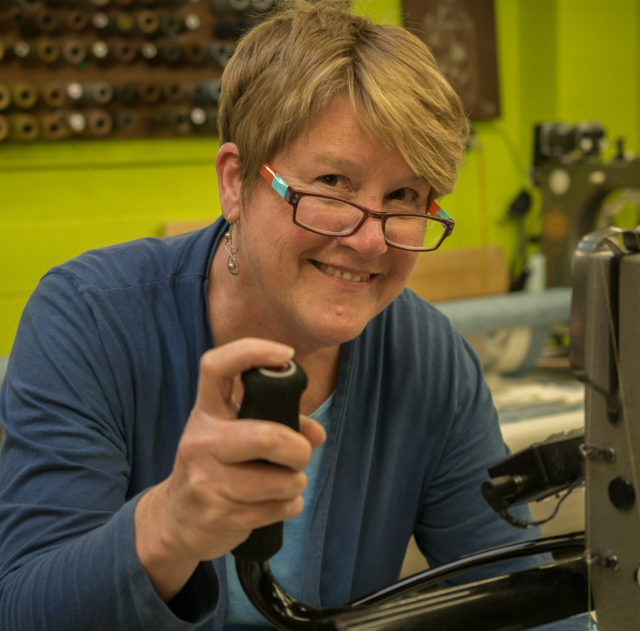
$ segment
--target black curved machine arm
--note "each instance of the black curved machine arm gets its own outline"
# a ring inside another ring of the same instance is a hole
[[[281,547],[282,531],[280,524],[253,532],[248,541],[234,550],[238,577],[249,599],[266,620],[281,631],[312,630],[372,630],[381,629],[411,631],[459,631],[512,631],[528,629],[587,611],[589,600],[587,570],[583,559],[584,533],[517,543],[471,555],[460,560],[416,575],[340,607],[321,609],[308,606],[296,600],[280,586],[270,570],[268,560]],[[297,429],[299,398],[306,384],[306,376],[299,365],[292,362],[287,367],[253,369],[244,375],[245,393],[239,416],[284,422]],[[504,560],[544,552],[562,552],[567,560],[487,580],[438,590],[439,583],[468,571]]]
[[[268,622],[281,631],[377,630],[432,631],[517,631],[564,619],[587,611],[588,600],[588,583],[587,568],[584,560],[576,558],[473,583],[442,589],[428,589],[433,582],[429,571],[413,577],[412,589],[388,601],[388,587],[366,598],[340,607],[323,609],[309,607],[295,600],[281,588],[271,573],[267,562],[237,560],[236,564],[239,578],[250,600]]]

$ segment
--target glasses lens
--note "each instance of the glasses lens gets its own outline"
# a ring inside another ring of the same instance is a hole
[[[327,234],[338,235],[348,234],[359,221],[362,215],[361,211],[355,207],[343,201],[327,198],[307,196],[301,198],[297,206],[296,219],[297,223],[309,229]]]
[[[324,234],[337,236],[350,234],[362,219],[362,211],[345,201],[329,198],[310,196],[304,196],[299,200],[295,215],[296,223],[307,229]],[[447,228],[444,224],[428,216],[407,215],[387,217],[384,226],[386,239],[392,245],[413,250],[425,250],[436,249],[442,240]]]
[[[387,239],[391,244],[402,247],[419,250],[427,250],[437,248],[443,237],[446,230],[446,226],[440,222],[429,217],[415,216],[394,216],[388,218],[385,225],[385,230]]]

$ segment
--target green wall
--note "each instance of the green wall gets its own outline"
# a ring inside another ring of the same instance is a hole
[[[621,136],[627,140],[627,148],[637,152],[640,144],[640,68],[640,0],[495,0],[502,115],[497,120],[474,124],[477,136],[467,156],[455,193],[443,205],[457,221],[453,242],[446,245],[451,248],[487,244],[503,244],[508,257],[517,242],[516,226],[504,219],[508,206],[520,189],[528,186],[528,177],[533,151],[533,125],[548,120],[567,122],[590,121],[602,123],[612,141]],[[537,205],[531,214],[531,230],[535,232],[540,202],[535,194]]]
[[[457,248],[499,243],[509,255],[516,243],[516,227],[504,219],[509,202],[527,182],[527,169],[530,163],[533,123],[543,120],[591,120],[603,123],[611,139],[624,135],[629,149],[639,149],[640,0],[495,0],[502,113],[498,120],[476,124],[474,140],[461,172],[458,188],[443,204],[457,222],[455,234],[446,247]],[[217,142],[214,138],[174,140],[112,141],[26,145],[0,144],[0,355],[8,354],[23,305],[42,274],[52,266],[87,249],[143,236],[159,234],[166,221],[212,218],[219,214],[214,165]],[[359,0],[355,9],[370,15],[377,21],[400,23],[400,0]]]

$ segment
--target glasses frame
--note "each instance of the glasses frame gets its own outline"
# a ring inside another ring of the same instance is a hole
[[[428,248],[399,245],[388,239],[385,226],[387,219],[398,216],[425,218],[425,215],[417,213],[400,213],[375,211],[355,203],[339,198],[321,194],[305,192],[292,188],[281,175],[276,172],[268,163],[264,163],[259,169],[259,173],[262,177],[279,196],[293,208],[293,222],[300,227],[311,232],[325,236],[346,237],[355,234],[368,217],[381,220],[383,234],[386,244],[395,248],[408,251],[421,252],[433,251],[439,248],[442,243],[452,232],[456,222],[433,200],[428,205],[426,218],[436,221],[445,226],[442,236],[434,247]],[[305,197],[313,197],[333,200],[347,204],[359,210],[361,214],[360,220],[346,232],[338,232],[322,230],[310,227],[301,223],[297,219],[297,210],[299,201]]]

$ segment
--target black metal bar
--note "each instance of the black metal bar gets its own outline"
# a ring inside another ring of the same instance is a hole
[[[376,604],[380,604],[423,591],[468,572],[490,566],[502,561],[547,553],[561,555],[565,558],[583,556],[585,545],[585,535],[584,530],[572,533],[523,541],[497,547],[465,556],[455,561],[435,567],[398,581],[369,595],[351,602],[349,606],[354,607]]]
[[[332,618],[336,630],[344,631],[374,631],[380,629],[387,631],[501,631],[518,631],[560,620],[588,611],[589,595],[587,570],[585,560],[573,560],[523,571],[489,580],[421,594],[382,605],[340,613]]]
[[[249,599],[267,621],[280,631],[335,631],[341,629],[393,629],[443,631],[451,629],[470,631],[494,631],[523,629],[588,611],[588,591],[585,566],[582,556],[584,549],[584,532],[565,535],[516,543],[474,554],[454,562],[423,572],[340,607],[321,609],[311,607],[297,601],[282,588],[272,574],[267,561],[252,561],[236,557],[237,575]],[[503,560],[548,552],[571,554],[574,558],[564,562],[453,588],[434,590],[435,585],[468,571],[491,565]],[[465,621],[454,627],[441,625],[460,618]],[[511,607],[519,599],[533,599],[531,603]],[[495,626],[481,626],[483,618]],[[544,612],[538,612],[541,602],[545,603]],[[443,617],[438,612],[443,609],[449,612]],[[522,597],[514,594],[522,589]],[[544,622],[537,622],[542,614]]]

